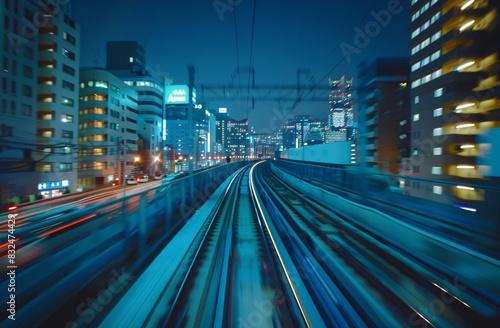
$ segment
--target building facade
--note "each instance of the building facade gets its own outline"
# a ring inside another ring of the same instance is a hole
[[[243,158],[246,156],[247,144],[247,140],[246,138],[248,130],[248,121],[244,119],[242,120],[235,120],[228,117],[227,126],[227,136],[225,148],[225,155],[230,157]]]
[[[68,16],[69,6],[56,3],[46,3],[30,1],[15,1],[5,0],[2,8],[3,44],[1,56],[3,63],[2,80],[1,109],[0,113],[2,124],[0,145],[2,158],[0,166],[2,203],[9,202],[25,202],[40,198],[59,196],[64,193],[76,191],[77,112],[78,86],[79,49],[80,27]]]
[[[375,167],[388,173],[395,174],[400,172],[399,168],[403,159],[408,157],[409,133],[402,133],[401,128],[410,122],[409,112],[406,108],[407,104],[407,82],[409,69],[408,58],[379,58],[374,61],[360,65],[358,80],[360,84],[358,91],[360,135],[359,140],[360,162],[365,164],[369,167]]]
[[[39,29],[39,34],[37,106],[37,145],[44,152],[37,152],[37,170],[42,172],[41,183],[45,184],[62,181],[69,182],[69,190],[72,192],[76,191],[77,178],[76,157],[78,130],[78,94],[79,72],[79,45],[80,35],[79,26],[69,18],[65,11],[59,9],[56,14],[47,16],[48,23]],[[55,197],[63,191],[57,188],[49,190],[41,190],[42,197]]]
[[[138,117],[139,117],[137,100],[138,96],[136,91],[109,72],[102,69],[83,69],[80,73],[80,85],[78,135],[79,148],[78,155],[78,186],[83,189],[89,189],[109,185],[115,181],[123,182],[125,176],[131,174],[133,168],[141,163],[144,159],[136,160],[138,149]]]
[[[144,47],[135,41],[109,41],[107,45],[106,69],[118,77],[138,93],[138,100],[139,126],[140,151],[144,158],[145,162],[143,166],[149,175],[154,175],[158,170],[158,162],[163,163],[167,156],[164,150],[164,142],[165,124],[164,119],[165,115],[164,111],[165,107],[164,91],[166,82],[165,77],[153,76],[152,72],[146,69],[146,64],[145,60],[146,52]],[[161,168],[158,173],[164,173]]]
[[[499,71],[498,60],[499,45],[496,41],[499,35],[498,18],[498,1],[484,0],[480,1],[462,0],[451,1],[435,0],[412,0],[410,10],[410,31],[411,35],[410,48],[410,67],[412,131],[412,156],[411,161],[413,174],[418,177],[452,182],[452,186],[436,183],[431,190],[419,190],[418,184],[412,193],[431,193],[438,199],[483,200],[485,195],[480,191],[462,184],[484,183],[490,168],[478,164],[478,160],[483,154],[483,149],[492,145],[478,143],[478,137],[500,126],[498,117],[500,104],[498,96]]]
[[[29,22],[28,17],[33,15],[38,9],[34,2],[5,1],[4,8],[0,17],[1,25],[5,27],[2,31],[2,45],[0,49],[0,57],[2,61],[1,79],[2,89],[0,96],[1,107],[0,112],[0,195],[2,204],[32,201],[38,192],[35,181],[40,181],[41,173],[36,171],[37,133],[37,101],[38,35],[34,35],[30,38],[21,32],[23,18]]]
[[[352,91],[352,85],[353,79],[347,80],[344,75],[340,79],[336,80],[329,79],[330,92],[329,95],[329,111],[327,120],[328,136],[328,142],[354,140],[356,134],[351,131],[355,128]],[[348,134],[348,128],[350,132]]]

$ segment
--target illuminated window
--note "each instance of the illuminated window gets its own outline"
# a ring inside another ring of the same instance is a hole
[[[442,186],[438,186],[434,185],[433,188],[433,192],[434,194],[438,194],[440,195],[442,194],[442,190],[443,190]]]
[[[440,88],[434,91],[434,98],[435,98],[439,97],[443,95],[443,88]]]
[[[74,106],[74,101],[75,100],[64,97],[62,97],[61,99],[61,103],[64,105],[72,107]]]
[[[414,101],[415,104],[418,104],[419,102],[419,96],[415,96]]]
[[[436,108],[438,109],[434,109],[433,114],[434,118],[435,117],[441,116],[443,112],[443,108]]]
[[[133,57],[129,57],[129,62],[132,63],[134,62],[134,58]]]
[[[48,138],[53,137],[54,131],[54,129],[38,129],[37,132],[37,136],[42,137],[46,137]]]
[[[107,82],[101,81],[95,81],[95,87],[104,88],[108,88],[108,86]]]
[[[61,114],[61,122],[68,123],[73,123],[73,115],[65,114]]]
[[[413,117],[413,121],[418,121],[419,119],[419,114],[414,114]]]
[[[440,127],[441,128],[437,128],[433,129],[433,136],[441,136],[442,134],[442,128]]]
[[[431,172],[432,174],[437,175],[441,175],[442,173],[442,168],[440,167],[432,167]]]
[[[433,149],[433,155],[442,155],[442,147],[436,147],[434,148]]]

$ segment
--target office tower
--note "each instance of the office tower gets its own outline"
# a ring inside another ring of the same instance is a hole
[[[164,147],[164,138],[166,135],[164,129],[164,95],[165,77],[155,75],[153,71],[146,69],[145,56],[145,48],[135,41],[112,41],[107,43],[107,56],[106,69],[118,77],[138,93],[139,130],[141,142],[140,147],[141,153],[147,152],[145,166],[149,168],[148,174],[153,175],[157,169],[157,159],[161,156],[162,162],[167,157]],[[159,173],[164,173],[161,168]]]
[[[215,156],[226,156],[227,134],[227,123],[229,119],[227,111],[227,108],[218,108],[220,109],[212,111],[212,112],[215,117],[216,122],[215,123],[216,132],[215,143]]]
[[[355,132],[346,133],[349,127],[351,131],[353,127],[355,127],[353,106],[352,87],[352,83],[353,79],[348,80],[346,80],[344,75],[340,79],[336,80],[329,79],[330,92],[329,97],[329,110],[327,122],[328,134],[327,132],[326,143],[330,142],[350,140],[354,140],[355,136]]]
[[[164,115],[163,111],[164,105],[164,85],[154,78],[150,76],[137,75],[120,71],[111,71],[127,85],[137,92],[137,108],[140,120],[138,120],[139,124],[139,136],[142,141],[141,150],[147,152],[147,167],[151,168],[146,172],[151,175],[155,174],[153,167],[156,166],[156,161],[160,156],[163,160],[163,153]],[[159,173],[163,173],[163,169],[161,169]]]
[[[304,146],[321,144],[325,143],[325,126],[324,122],[320,122],[320,121],[315,120],[309,123],[309,130],[307,134],[305,135],[303,143]]]
[[[498,37],[499,33],[498,16],[498,1],[482,0],[462,0],[450,1],[428,0],[412,0],[410,10],[410,66],[412,133],[412,156],[411,160],[413,173],[416,177],[449,181],[451,184],[435,184],[432,191],[437,199],[444,199],[451,195],[460,200],[484,200],[486,195],[480,190],[462,185],[482,183],[486,181],[481,178],[498,176],[498,164],[491,160],[491,149],[498,149],[499,113],[500,102],[498,96]],[[413,188],[414,193],[428,193],[417,184]]]
[[[135,166],[143,166],[147,159],[138,157],[138,146],[137,142],[138,130],[137,92],[111,73],[102,69],[83,69],[80,73],[80,92],[78,132],[79,149],[78,154],[78,186],[83,189],[93,188],[105,185],[110,185],[114,180],[122,183],[126,175],[130,174]]]
[[[246,119],[240,120],[235,120],[228,117],[227,124],[227,130],[225,150],[226,156],[235,156],[238,158],[243,158],[246,154],[246,137],[248,129],[248,122]]]
[[[177,155],[186,158],[193,157],[198,144],[194,140],[198,140],[196,133],[196,117],[198,112],[204,113],[204,110],[197,105],[196,100],[196,90],[193,90],[192,99],[194,112],[191,124],[189,121],[190,117],[188,113],[189,111],[189,85],[169,85],[165,87],[164,99],[165,107],[165,139],[166,145],[174,148]]]

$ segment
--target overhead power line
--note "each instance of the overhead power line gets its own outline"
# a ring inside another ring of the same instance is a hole
[[[254,34],[255,26],[256,6],[256,0],[254,0],[253,12],[252,27],[251,37],[250,50],[249,68],[248,77],[247,101],[247,119],[248,117],[248,110],[250,94],[250,84],[251,76],[252,62],[253,50]]]

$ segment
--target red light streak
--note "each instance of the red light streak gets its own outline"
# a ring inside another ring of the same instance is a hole
[[[43,234],[37,237],[37,238],[41,238],[48,235],[53,233],[64,229],[71,226],[89,219],[96,216],[96,214],[90,216],[79,220],[61,227],[58,228]]]
[[[13,244],[20,240],[19,238],[17,239],[15,239],[12,243],[10,242],[6,243],[2,245],[0,245],[0,249],[10,244]]]

